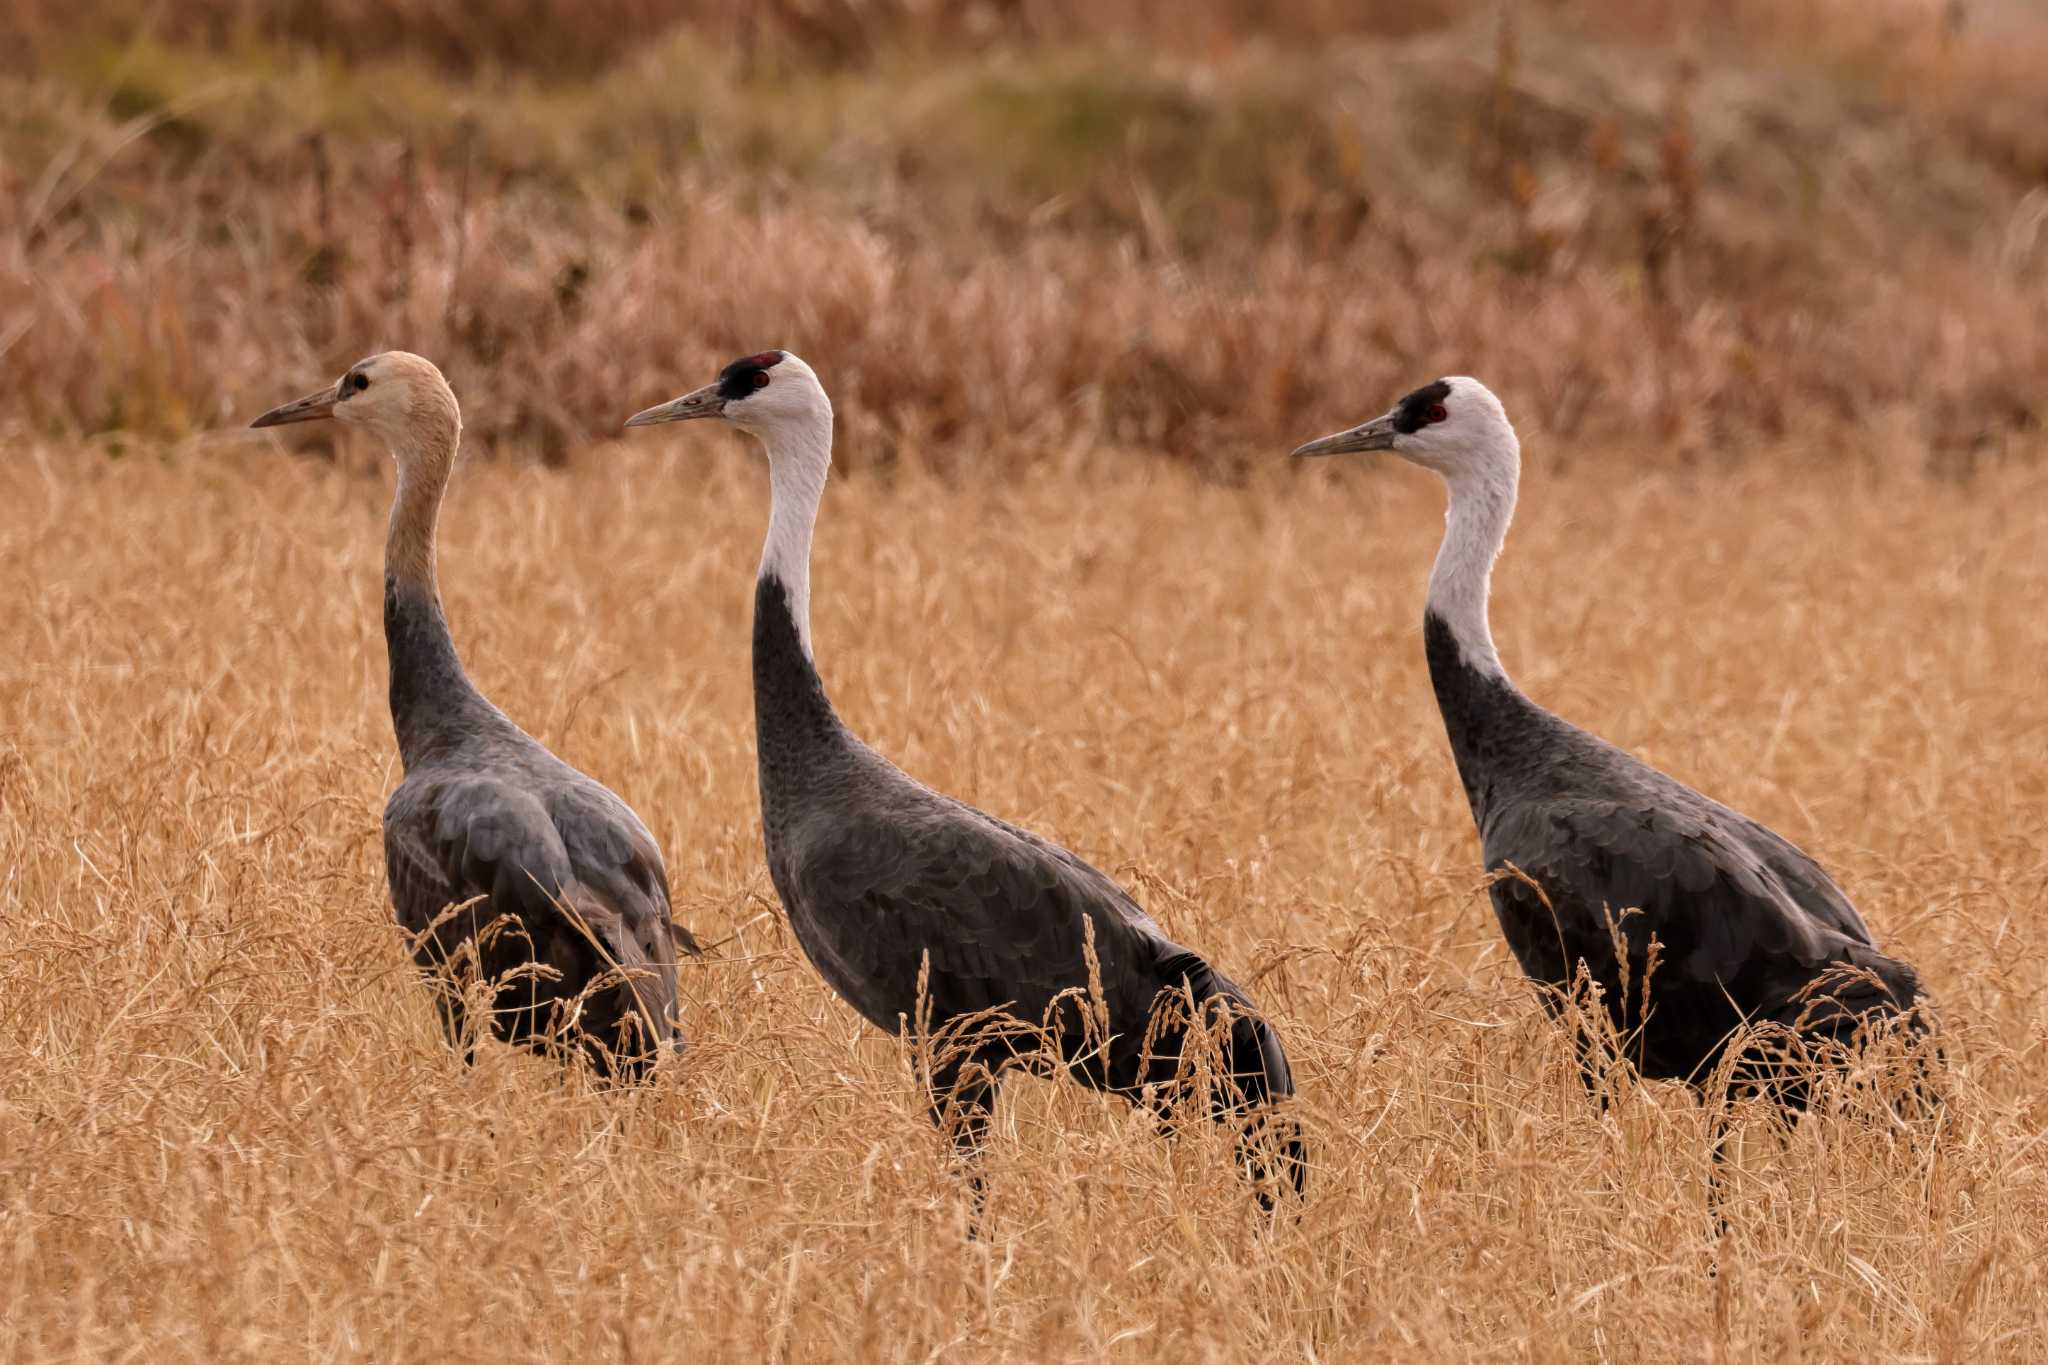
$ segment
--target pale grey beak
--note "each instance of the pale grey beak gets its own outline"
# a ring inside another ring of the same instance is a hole
[[[329,418],[340,396],[338,383],[316,393],[307,395],[265,412],[250,424],[252,429]]]
[[[721,416],[726,401],[718,392],[718,385],[714,383],[662,404],[643,410],[626,420],[625,427],[648,426],[663,423]]]
[[[1394,415],[1390,413],[1362,424],[1301,445],[1291,453],[1297,457],[1313,457],[1385,449],[1392,446],[1397,434],[1393,421]]]

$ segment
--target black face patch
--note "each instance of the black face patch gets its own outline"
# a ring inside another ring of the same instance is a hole
[[[1440,380],[1416,390],[1405,396],[1396,406],[1392,422],[1397,432],[1406,435],[1413,434],[1434,420],[1443,420],[1442,416],[1432,416],[1431,408],[1441,409],[1449,397],[1451,390],[1448,381]]]
[[[750,396],[757,388],[765,387],[766,371],[778,364],[784,357],[784,353],[776,350],[743,357],[732,362],[721,371],[718,386],[718,396],[728,401],[736,401]]]

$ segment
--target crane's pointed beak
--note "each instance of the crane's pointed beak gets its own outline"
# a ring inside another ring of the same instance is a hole
[[[726,401],[718,392],[718,385],[714,383],[667,402],[639,412],[626,420],[624,427],[650,426],[663,423],[721,416]]]
[[[1385,449],[1392,447],[1397,434],[1393,421],[1394,415],[1390,413],[1357,426],[1302,444],[1291,453],[1296,457],[1313,457]]]
[[[265,412],[251,423],[251,428],[262,428],[292,423],[330,418],[339,397],[339,384],[305,396]]]

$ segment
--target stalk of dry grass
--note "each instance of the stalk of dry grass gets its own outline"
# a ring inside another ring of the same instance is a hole
[[[39,443],[0,463],[0,864],[0,1354],[9,1359],[649,1358],[668,1359],[2034,1359],[2045,1351],[2043,1123],[2048,734],[2034,678],[2047,647],[2038,472],[1986,470],[1975,487],[1781,460],[1718,475],[1532,471],[1498,584],[1497,633],[1505,660],[1531,694],[1786,831],[1836,871],[1885,941],[1923,969],[1950,1023],[1955,1100],[1938,1156],[1829,1112],[1782,1140],[1748,1125],[1717,1279],[1704,1236],[1705,1117],[1680,1091],[1631,1087],[1603,1120],[1579,1094],[1570,1056],[1501,948],[1421,663],[1416,618],[1441,492],[1413,470],[1262,465],[1232,489],[1160,460],[1123,463],[1077,494],[1065,478],[846,477],[828,495],[816,571],[820,661],[844,715],[916,775],[1070,842],[1135,887],[1168,928],[1241,974],[1290,1039],[1317,1169],[1300,1216],[1262,1228],[1215,1133],[1164,1145],[1139,1118],[1072,1085],[1020,1082],[999,1116],[990,1239],[972,1246],[901,1050],[836,1003],[791,942],[761,868],[748,717],[747,589],[766,493],[738,442],[710,438],[593,450],[571,474],[475,462],[458,478],[444,527],[444,580],[460,646],[485,689],[564,756],[617,785],[668,849],[680,916],[720,948],[684,975],[692,1051],[642,1094],[613,1095],[493,1045],[473,1070],[449,1055],[388,919],[376,819],[396,769],[382,697],[376,554],[389,480],[370,450],[309,462],[247,438],[109,462]]]

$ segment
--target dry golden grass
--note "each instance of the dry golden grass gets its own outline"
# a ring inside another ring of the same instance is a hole
[[[442,538],[448,607],[473,674],[514,717],[634,802],[668,850],[679,913],[715,951],[683,974],[691,1051],[645,1092],[618,1096],[494,1045],[468,1070],[444,1047],[389,919],[377,819],[394,777],[377,610],[385,463],[360,447],[333,464],[291,458],[251,436],[114,461],[23,443],[0,471],[0,1187],[0,1355],[7,1359],[1122,1360],[2039,1358],[2048,1348],[2048,1118],[2047,728],[2038,683],[2048,646],[2039,471],[1990,471],[1971,486],[1771,457],[1739,473],[1613,480],[1533,469],[1498,587],[1498,637],[1509,666],[1535,696],[1779,827],[1838,872],[1886,943],[1920,966],[1944,1007],[1957,1076],[1939,1155],[1829,1113],[1781,1141],[1750,1123],[1730,1199],[1735,1231],[1710,1277],[1703,1114],[1681,1091],[1642,1087],[1601,1120],[1498,939],[1421,661],[1417,619],[1442,493],[1407,468],[1261,466],[1235,490],[1147,460],[1091,481],[849,477],[828,493],[816,568],[822,668],[848,720],[918,776],[1065,840],[1130,883],[1171,930],[1246,980],[1289,1039],[1316,1165],[1300,1215],[1263,1227],[1214,1134],[1165,1145],[1125,1109],[1069,1085],[1018,1081],[1000,1113],[989,1240],[972,1245],[900,1050],[837,1003],[800,958],[762,871],[753,778],[746,611],[766,488],[734,439],[699,434],[581,452],[573,474],[476,461],[457,479]]]
[[[2048,949],[2042,399],[2048,355],[2047,28],[2021,10],[1836,0],[1718,4],[1084,0],[529,0],[467,8],[426,0],[25,0],[0,63],[0,726],[0,1359],[2024,1359],[2048,1356]],[[902,1051],[833,1000],[794,947],[760,863],[745,642],[763,480],[729,437],[592,441],[737,353],[784,342],[818,364],[839,403],[841,464],[818,546],[817,640],[841,711],[915,775],[1073,844],[1251,988],[1289,1040],[1316,1165],[1300,1214],[1265,1227],[1213,1133],[1166,1145],[1119,1102],[1021,1080],[1000,1112],[989,1240],[973,1245]],[[1633,1088],[1601,1119],[1497,937],[1415,629],[1442,493],[1413,470],[1287,466],[1279,452],[1446,370],[1480,373],[1504,392],[1531,448],[1523,514],[1498,585],[1502,653],[1535,696],[1778,827],[1820,857],[1938,994],[1957,1073],[1938,1151],[1829,1111],[1784,1138],[1747,1124],[1716,1277],[1704,1206],[1707,1118],[1670,1087]],[[345,442],[328,462],[207,436],[392,344],[435,357],[465,400],[471,449],[548,461],[471,459],[446,517],[444,574],[459,644],[488,694],[639,808],[668,850],[679,913],[715,951],[683,974],[692,1052],[625,1096],[494,1046],[469,1070],[445,1049],[387,911],[377,818],[395,775],[377,610],[385,461]]]

